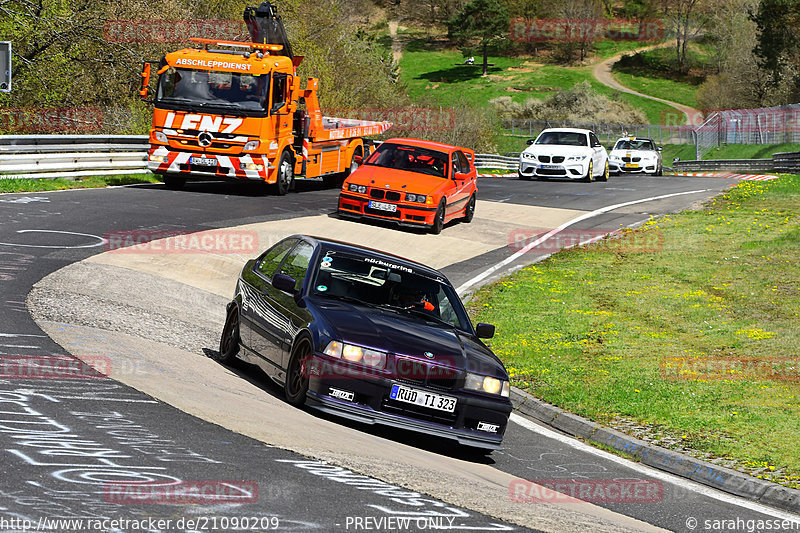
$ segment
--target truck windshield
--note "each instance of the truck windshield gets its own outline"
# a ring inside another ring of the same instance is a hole
[[[269,76],[265,75],[256,76],[239,73],[170,68],[160,77],[156,102],[181,106],[214,107],[226,109],[238,109],[244,111],[264,111],[269,89]]]
[[[446,153],[419,147],[389,143],[385,142],[381,144],[364,164],[390,168],[431,175],[443,178],[447,178],[448,157]]]

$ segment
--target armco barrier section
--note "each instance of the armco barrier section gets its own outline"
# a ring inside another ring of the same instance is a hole
[[[728,159],[724,160],[699,160],[677,161],[673,162],[672,168],[677,172],[696,171],[710,172],[717,171],[732,171],[753,173],[772,172],[776,171],[773,159]]]
[[[774,168],[775,172],[780,172],[800,174],[800,152],[786,152],[782,153],[777,153],[773,154]]]
[[[149,147],[147,136],[122,135],[7,135],[0,137],[0,179],[42,179],[71,178],[85,176],[130,174],[147,172],[147,151]]]
[[[474,164],[477,169],[486,169],[518,170],[519,166],[519,157],[509,157],[493,154],[476,154]]]

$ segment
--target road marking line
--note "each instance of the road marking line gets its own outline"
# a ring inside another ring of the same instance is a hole
[[[631,469],[643,474],[693,491],[705,496],[730,504],[784,520],[798,521],[800,516],[774,509],[765,505],[721,492],[708,486],[631,461],[594,447],[573,437],[562,434],[530,421],[512,412],[510,420],[524,428],[572,447],[580,451],[591,454]]]
[[[611,205],[586,213],[564,223],[527,245],[523,248],[502,261],[494,265],[457,288],[457,293],[461,296],[469,289],[492,274],[521,257],[532,249],[541,244],[554,235],[560,232],[570,226],[584,220],[622,207],[684,195],[700,193],[709,191],[710,189],[697,190],[668,194]]]

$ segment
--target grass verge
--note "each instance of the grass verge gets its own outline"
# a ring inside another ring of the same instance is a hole
[[[771,158],[774,153],[785,152],[800,151],[800,144],[786,143],[781,144],[765,145],[755,145],[729,144],[714,148],[703,155],[703,159],[748,159]]]
[[[159,179],[151,174],[136,174],[134,175],[104,176],[94,176],[74,180],[60,179],[0,179],[0,193],[29,192],[49,191],[69,189],[97,188],[144,183],[160,183]]]
[[[800,263],[800,176],[785,176],[769,182],[743,182],[701,210],[680,213],[647,222],[640,229],[623,231],[620,237],[577,249],[566,250],[478,291],[468,306],[475,321],[496,323],[498,334],[491,346],[507,366],[514,384],[559,407],[659,444],[737,468],[767,479],[800,489],[800,381]]]

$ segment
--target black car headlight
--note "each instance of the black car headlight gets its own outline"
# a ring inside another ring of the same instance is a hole
[[[367,190],[367,187],[363,185],[359,185],[352,183],[350,184],[349,185],[349,191],[353,192],[357,192],[363,194],[365,194]]]
[[[413,194],[409,193],[410,194],[406,194],[406,202],[426,203],[427,197],[426,195]]]
[[[475,374],[467,373],[465,383],[465,388],[471,390],[497,395],[504,397],[509,397],[510,393],[510,385],[508,381],[502,380],[494,377]]]
[[[366,348],[337,341],[330,341],[322,353],[331,357],[337,358],[375,368],[381,369],[385,368],[387,357],[387,353],[380,351]]]

